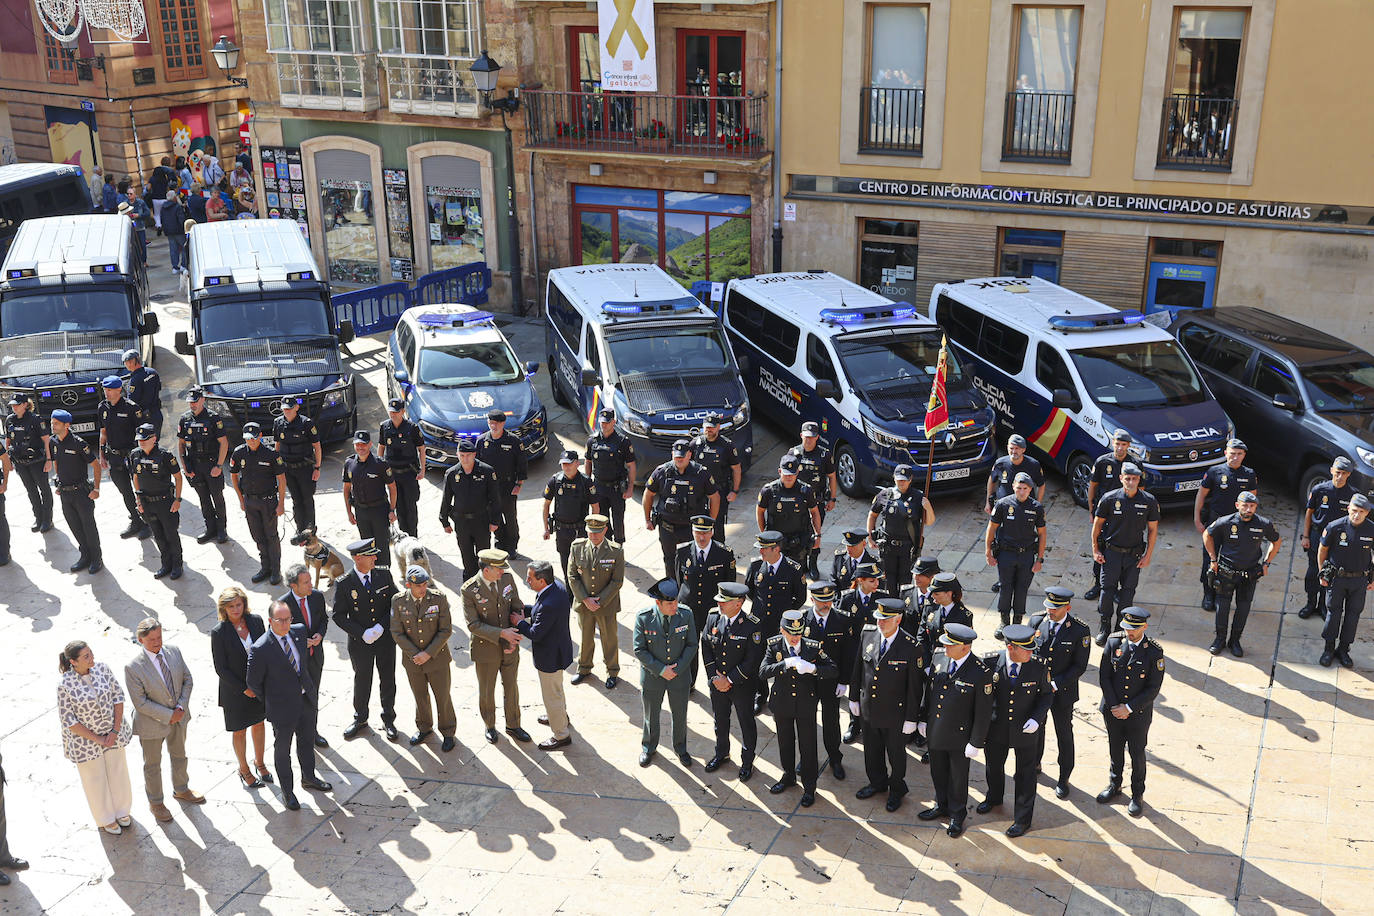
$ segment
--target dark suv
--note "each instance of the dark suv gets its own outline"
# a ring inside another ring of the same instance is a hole
[[[1327,478],[1333,457],[1344,454],[1356,464],[1351,484],[1366,492],[1374,483],[1374,356],[1337,338],[1284,317],[1252,307],[1229,307],[1183,312],[1169,327],[1201,369],[1211,390],[1236,425],[1238,434],[1247,441],[1254,459],[1282,468],[1304,496],[1317,481]]]

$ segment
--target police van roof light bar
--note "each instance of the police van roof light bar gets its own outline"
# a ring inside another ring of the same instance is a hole
[[[605,314],[616,316],[629,316],[667,312],[691,311],[701,307],[701,302],[694,297],[688,297],[665,302],[648,303],[608,301],[603,303],[602,309]]]
[[[873,308],[828,308],[822,309],[819,316],[822,321],[834,324],[847,324],[880,319],[895,320],[904,320],[916,316],[916,309],[908,303],[900,302]]]
[[[475,311],[464,313],[422,313],[415,318],[417,324],[425,328],[462,327],[469,324],[476,324],[494,320],[494,314],[488,311]]]
[[[1145,319],[1143,314],[1134,310],[1124,310],[1101,313],[1070,315],[1053,315],[1048,318],[1049,326],[1053,329],[1065,332],[1079,332],[1118,329],[1142,323]]]

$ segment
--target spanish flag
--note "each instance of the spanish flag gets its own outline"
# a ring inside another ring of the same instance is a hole
[[[943,338],[939,354],[937,368],[930,395],[924,424],[926,438],[931,441],[937,433],[949,426],[949,413],[946,392],[946,385],[948,354],[947,338]]]

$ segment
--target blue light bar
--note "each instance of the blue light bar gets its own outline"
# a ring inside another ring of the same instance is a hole
[[[467,324],[475,324],[493,320],[496,316],[488,311],[476,311],[467,313],[424,313],[416,316],[415,320],[420,326],[428,328],[451,327],[461,327]]]
[[[232,276],[213,276],[209,277],[206,277],[204,282],[206,286],[216,286],[230,283],[232,280]]]
[[[1145,315],[1135,310],[1124,310],[1111,312],[1076,315],[1054,315],[1049,317],[1048,322],[1051,328],[1066,332],[1078,332],[1117,329],[1142,323]]]
[[[905,320],[916,316],[916,309],[908,303],[901,302],[873,308],[826,308],[821,310],[820,319],[827,322],[845,324],[876,320]]]
[[[702,307],[701,301],[691,296],[670,301],[644,302],[604,302],[602,308],[604,313],[610,315],[627,316],[670,312],[691,311]]]
[[[92,265],[89,272],[93,274],[108,273],[116,273],[118,268],[116,264],[102,264],[100,265]]]
[[[308,281],[313,279],[313,272],[309,271],[300,271],[298,272],[292,272],[287,274],[287,281]]]

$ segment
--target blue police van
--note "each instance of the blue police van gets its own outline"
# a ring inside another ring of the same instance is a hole
[[[745,376],[755,407],[795,434],[807,419],[821,423],[821,440],[833,453],[839,485],[849,495],[858,496],[891,482],[895,467],[906,462],[923,471],[930,462],[933,492],[945,492],[983,485],[995,456],[994,415],[972,385],[960,361],[951,348],[946,387],[951,425],[936,436],[933,453],[923,425],[940,352],[942,331],[907,302],[895,302],[826,271],[809,271],[763,275],[730,281],[725,290],[724,321],[737,352],[748,355]]]
[[[1036,456],[1066,475],[1075,500],[1085,507],[1093,460],[1108,450],[1114,429],[1124,429],[1132,435],[1131,457],[1143,470],[1142,485],[1163,503],[1191,503],[1206,468],[1224,461],[1225,444],[1235,428],[1204,382],[1189,355],[1167,331],[1147,321],[1139,311],[1115,309],[1040,278],[995,277],[934,285],[929,314],[943,327],[973,375],[973,381],[996,412],[1002,432],[1023,434]]]

